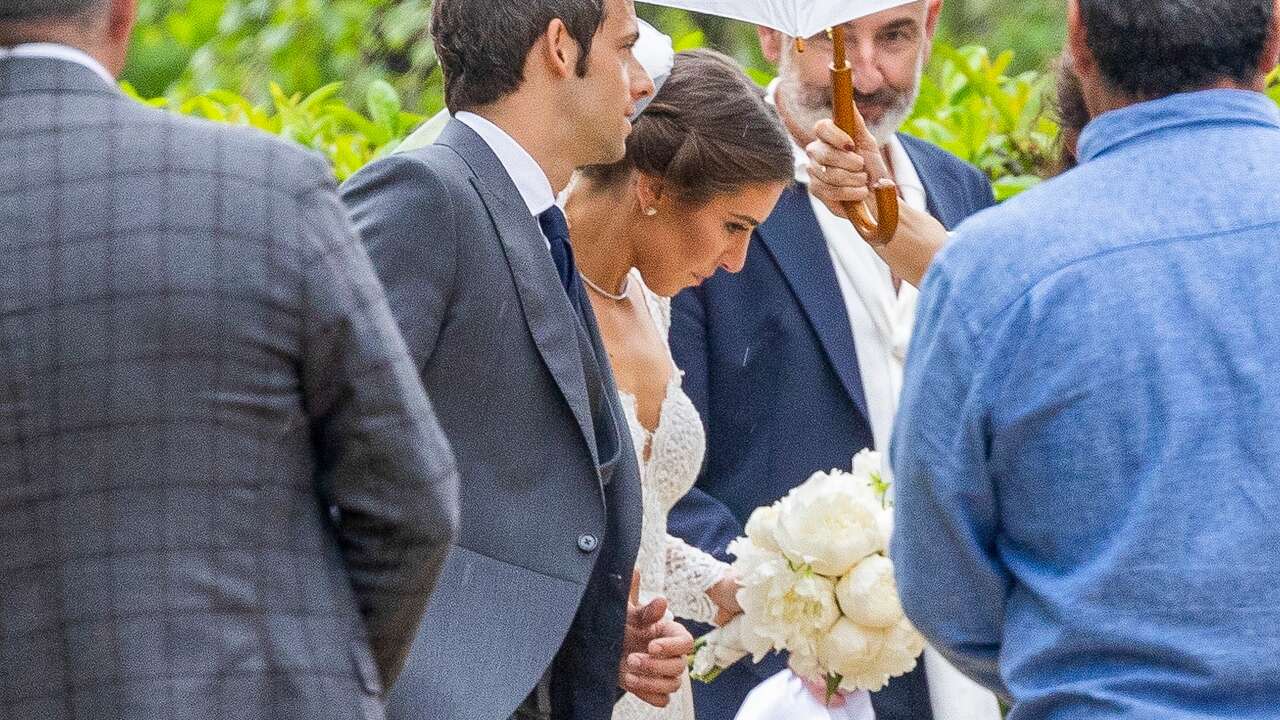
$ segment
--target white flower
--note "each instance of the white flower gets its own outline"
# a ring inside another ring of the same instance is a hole
[[[738,615],[727,624],[704,635],[695,642],[695,650],[690,666],[692,678],[705,682],[713,681],[722,671],[750,654],[756,663],[773,648],[772,644],[765,638],[756,633],[751,619],[745,615]]]
[[[757,630],[757,625],[751,617],[743,614],[737,616],[721,629],[720,650],[717,655],[717,663],[722,667],[727,667],[746,654],[750,654],[755,662],[759,662],[766,654],[775,649],[771,641]]]
[[[749,566],[734,565],[742,585],[736,596],[751,622],[755,634],[769,641],[774,648],[791,650],[813,648],[818,636],[830,629],[840,615],[835,596],[835,582],[805,569],[793,570],[786,558],[778,554],[757,553],[754,549],[738,557],[751,559]]]
[[[881,453],[867,449],[864,449],[855,455],[852,462],[852,471],[854,475],[860,478],[870,478],[874,475],[878,476],[883,474],[883,463]]]
[[[905,616],[892,627],[887,630],[884,645],[879,662],[881,669],[891,677],[897,677],[913,670],[925,646],[925,640]]]
[[[877,628],[888,628],[894,626],[904,616],[896,586],[893,562],[888,558],[877,553],[863,560],[847,575],[836,584],[837,599],[844,615],[857,624]]]
[[[779,505],[775,504],[758,508],[753,511],[746,524],[745,528],[746,536],[760,548],[776,552],[780,551],[776,537],[778,522],[780,511]]]
[[[714,646],[709,643],[696,649],[690,665],[691,678],[698,680],[704,680],[715,676],[723,668],[716,663],[716,652]]]
[[[862,626],[843,616],[820,641],[818,645],[818,659],[825,674],[839,674],[842,678],[855,677],[862,678],[870,674],[880,674],[877,669],[877,661],[883,650],[886,637],[886,630]]]
[[[817,473],[802,485],[794,489],[781,501],[776,538],[783,552],[796,564],[806,564],[819,574],[835,578],[843,576],[858,562],[869,555],[884,550],[884,539],[878,515],[882,508],[870,487],[845,473],[832,470],[831,474]]]
[[[889,549],[894,528],[894,515],[892,507],[881,509],[878,517],[881,534],[886,554]]]
[[[848,692],[859,690],[877,691],[885,686],[892,678],[900,676],[914,669],[924,646],[924,640],[904,617],[899,623],[885,630],[874,630],[882,635],[883,640],[879,654],[870,662],[860,666],[852,663],[838,671],[841,677],[840,690]]]
[[[790,651],[788,659],[788,666],[795,674],[803,679],[815,682],[825,682],[826,670],[816,648],[809,650]]]

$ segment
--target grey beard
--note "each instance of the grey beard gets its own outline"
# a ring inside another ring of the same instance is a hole
[[[796,122],[809,132],[820,120],[832,118],[834,113],[829,89],[802,85],[789,78],[785,61],[782,68],[783,80],[779,88],[787,109]],[[898,101],[885,112],[877,122],[867,122],[867,129],[881,147],[888,142],[909,116],[919,95],[925,60],[921,57],[918,61],[911,93],[898,95]]]

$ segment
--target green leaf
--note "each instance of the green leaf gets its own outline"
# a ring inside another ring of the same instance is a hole
[[[382,80],[377,80],[370,84],[367,91],[367,102],[372,119],[380,126],[391,132],[397,132],[399,128],[399,118],[402,107],[400,96],[390,84]]]
[[[843,679],[841,675],[837,674],[829,674],[826,678],[826,703],[829,704],[831,700],[839,691],[839,686]]]

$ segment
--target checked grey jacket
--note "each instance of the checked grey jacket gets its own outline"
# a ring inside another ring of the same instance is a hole
[[[311,720],[383,717],[380,695],[401,667],[458,523],[456,467],[367,258],[348,225],[323,161],[258,133],[203,123],[144,108],[78,65],[53,59],[0,60],[0,716],[9,720]]]

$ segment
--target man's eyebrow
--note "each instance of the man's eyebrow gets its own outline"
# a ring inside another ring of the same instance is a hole
[[[904,18],[893,22],[879,29],[881,33],[909,29],[914,30],[917,26],[917,21],[912,18]]]
[[[736,213],[731,213],[731,217],[742,221],[753,227],[759,226],[762,222],[750,216]]]

